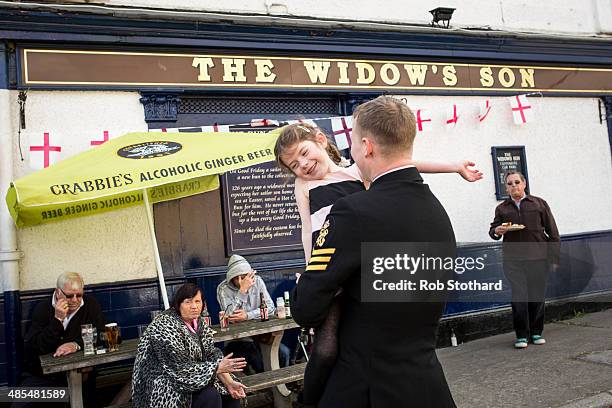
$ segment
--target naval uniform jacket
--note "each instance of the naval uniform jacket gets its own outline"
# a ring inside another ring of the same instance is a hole
[[[373,182],[369,190],[355,193],[335,202],[317,240],[313,242],[313,255],[306,270],[292,294],[292,314],[299,324],[306,327],[317,327],[324,321],[333,299],[340,288],[344,290],[339,299],[341,310],[338,333],[339,354],[318,407],[323,408],[349,407],[354,408],[429,407],[442,408],[455,406],[442,369],[435,353],[436,335],[438,324],[444,308],[444,302],[416,303],[374,303],[361,301],[361,242],[445,242],[454,244],[455,240],[451,223],[443,207],[422,180],[416,168],[405,168],[383,175]]]

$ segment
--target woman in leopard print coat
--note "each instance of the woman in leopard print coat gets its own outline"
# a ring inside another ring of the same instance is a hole
[[[239,407],[239,398],[245,397],[244,386],[228,373],[239,371],[247,364],[242,358],[223,357],[222,352],[213,345],[212,331],[205,323],[200,315],[202,310],[202,293],[196,285],[189,283],[184,285],[177,291],[171,308],[159,314],[147,328],[139,342],[133,373],[133,407],[138,408],[158,407],[163,408],[216,407],[220,408]]]

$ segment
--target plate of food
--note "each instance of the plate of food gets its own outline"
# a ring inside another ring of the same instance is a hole
[[[513,224],[510,222],[506,222],[508,223],[502,223],[502,227],[503,226],[507,228],[507,231],[516,231],[524,229],[526,227],[522,224]]]

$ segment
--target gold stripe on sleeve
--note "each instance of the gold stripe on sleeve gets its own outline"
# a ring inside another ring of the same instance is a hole
[[[306,269],[304,270],[308,271],[317,270],[323,271],[326,270],[327,266],[327,264],[320,264],[316,265],[308,265]]]
[[[331,255],[335,253],[336,249],[337,248],[323,248],[321,249],[314,249],[312,252],[312,256],[323,255]]]

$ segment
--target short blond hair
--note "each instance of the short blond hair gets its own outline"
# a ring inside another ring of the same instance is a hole
[[[411,150],[416,133],[416,122],[414,114],[406,104],[395,98],[387,96],[379,96],[379,97],[360,105],[354,111],[353,116],[356,123],[366,136],[373,138],[376,143],[380,145],[383,151],[388,153],[405,150]]]

